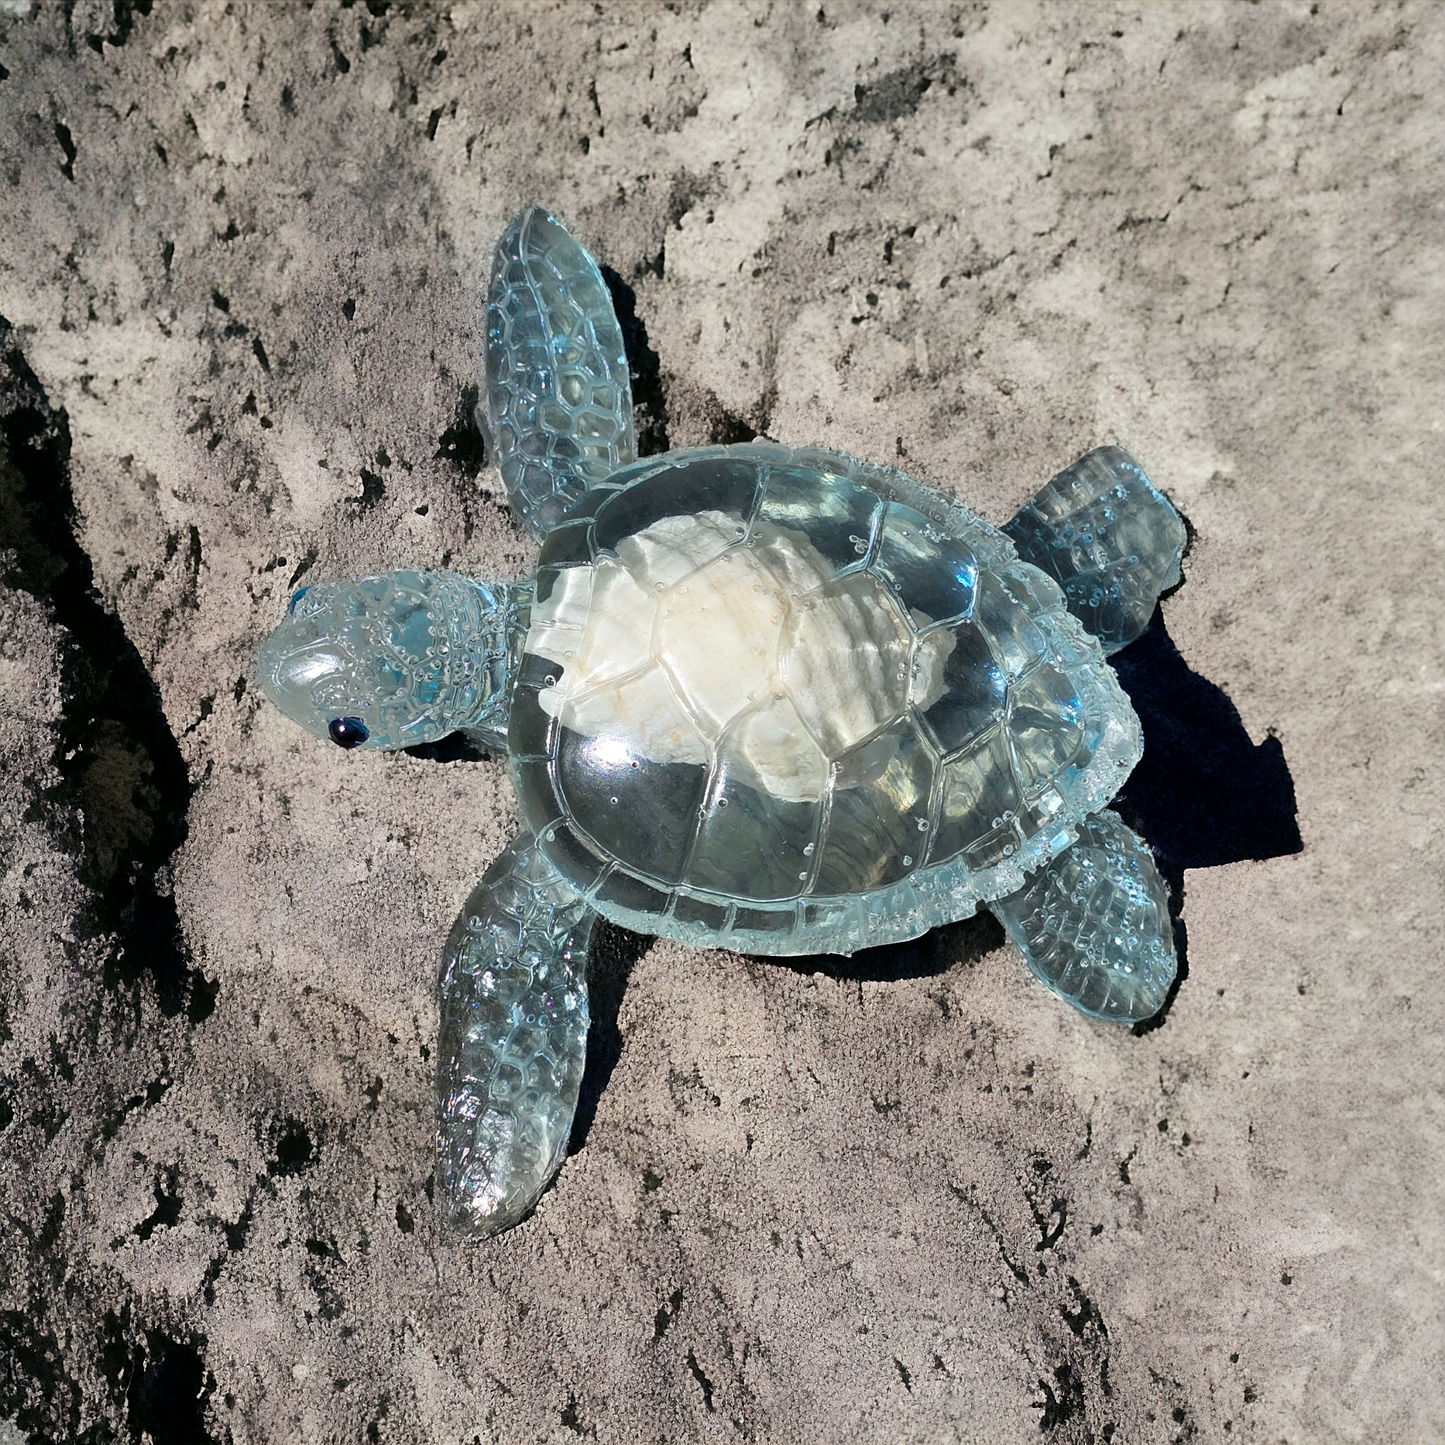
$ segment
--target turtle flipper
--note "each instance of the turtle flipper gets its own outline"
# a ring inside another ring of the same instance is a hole
[[[583,1073],[588,1025],[586,954],[596,915],[560,877],[529,834],[523,833],[499,858],[467,900],[444,950],[439,986],[441,1023],[437,1071],[439,1208],[454,1234],[481,1238],[505,1230],[525,1215],[557,1172],[568,1141]]]
[[[1177,969],[1166,890],[1147,845],[1112,812],[1104,811],[1085,819],[1076,842],[1034,873],[1020,890],[989,904],[1037,977],[1048,987],[1088,1016],[1130,1024],[1149,1018],[1163,1005]]]
[[[587,251],[545,210],[533,205],[523,210],[504,231],[495,253],[487,299],[479,415],[502,472],[513,511],[525,529],[539,541],[592,485],[636,457],[629,371],[620,327],[599,267]]]
[[[1055,477],[1003,528],[1017,546],[1020,557],[1053,577],[1063,587],[1069,608],[1110,654],[1136,638],[1146,628],[1160,594],[1180,581],[1179,565],[1186,540],[1185,526],[1170,502],[1154,488],[1136,461],[1121,448],[1110,446],[1093,450]]]

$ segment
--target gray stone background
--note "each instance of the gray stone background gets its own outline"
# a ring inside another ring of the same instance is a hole
[[[80,3],[0,6],[0,403],[5,584],[0,604],[0,1348],[0,1441],[313,1441],[1421,1441],[1445,1439],[1442,1028],[1442,324],[1445,320],[1445,11],[1425,5],[166,5]],[[613,1066],[589,1129],[532,1218],[496,1242],[460,1249],[437,1239],[429,1206],[434,968],[450,919],[517,822],[502,766],[463,750],[362,757],[311,744],[256,698],[248,659],[299,579],[429,563],[511,578],[533,560],[467,420],[481,285],[501,226],[528,200],[552,206],[635,295],[641,422],[653,447],[764,434],[898,464],[998,521],[1090,445],[1122,439],[1188,515],[1186,585],[1163,604],[1179,673],[1224,689],[1246,762],[1293,782],[1302,852],[1231,843],[1263,770],[1187,783],[1188,732],[1160,786],[1196,819],[1182,895],[1189,972],[1160,1027],[1133,1035],[1079,1019],[1033,983],[994,927],[975,921],[885,955],[782,966],[606,932],[597,964],[598,1061]]]

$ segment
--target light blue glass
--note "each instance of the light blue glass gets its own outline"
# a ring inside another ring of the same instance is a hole
[[[635,455],[635,439],[629,371],[619,324],[598,267],[586,250],[547,212],[534,205],[523,210],[501,236],[495,255],[487,301],[479,416],[503,476],[514,513],[527,531],[540,540],[585,492]]]
[[[530,1210],[562,1160],[586,1054],[586,947],[596,917],[689,943],[769,956],[841,952],[901,941],[990,906],[1041,981],[1088,1016],[1125,1023],[1147,1018],[1163,1004],[1176,971],[1166,893],[1146,844],[1105,809],[1142,754],[1140,725],[1104,654],[1137,634],[1177,572],[1185,528],[1131,458],[1114,447],[1091,453],[1048,484],[1003,532],[901,473],[832,452],[762,443],[694,449],[636,461],[621,335],[596,264],[552,217],[529,207],[503,235],[489,292],[482,409],[518,520],[544,542],[533,580],[498,586],[443,572],[407,572],[302,590],[257,659],[266,693],[307,731],[345,747],[398,748],[463,728],[506,750],[525,831],[470,896],[443,955],[438,1085],[440,1207],[460,1235],[496,1234]]]
[[[1148,624],[1159,595],[1178,584],[1186,534],[1184,524],[1168,500],[1154,488],[1138,463],[1124,450],[1113,446],[1096,449],[1053,478],[1004,528],[1023,558],[1053,577],[1063,587],[1072,609],[1109,654],[1138,637]]]
[[[504,748],[512,677],[526,630],[532,585],[484,583],[450,572],[405,571],[355,581],[304,587],[291,597],[286,617],[258,651],[257,675],[270,700],[308,732],[347,748],[395,749],[432,742],[460,729],[472,732],[491,747]]]
[[[1146,844],[1108,810],[1085,820],[1075,843],[1033,874],[1022,889],[990,905],[1038,978],[1079,1010],[1095,1018],[1132,1023],[1152,1016],[1163,1005],[1176,972],[1167,894]]]
[[[439,1203],[458,1233],[477,1235],[493,1234],[526,1214],[555,1173],[565,1151],[583,1073],[588,1022],[586,953],[597,915],[565,883],[526,833],[502,854],[470,896],[445,946],[439,982],[441,1020],[438,1059]]]

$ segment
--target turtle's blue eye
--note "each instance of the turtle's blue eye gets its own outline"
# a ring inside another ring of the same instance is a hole
[[[348,717],[331,719],[328,725],[328,733],[333,742],[345,749],[353,749],[365,743],[369,735],[368,729],[359,719]]]
[[[294,593],[290,599],[288,606],[288,615],[294,614],[295,608],[303,596],[310,590],[309,587],[302,587]]]

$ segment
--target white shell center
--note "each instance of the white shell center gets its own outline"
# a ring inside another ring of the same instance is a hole
[[[831,764],[901,715],[909,699],[924,710],[942,694],[944,663],[955,643],[950,629],[939,629],[919,639],[873,577],[860,572],[834,580],[834,569],[802,533],[760,521],[744,541],[741,519],[715,510],[661,519],[619,544],[616,556],[560,573],[547,600],[536,603],[526,649],[559,665],[558,681],[540,691],[540,706],[572,731],[588,737],[615,736],[652,761],[708,765],[722,747],[731,772],[785,802],[813,802],[826,791]]]

